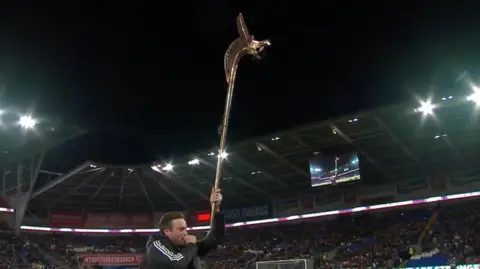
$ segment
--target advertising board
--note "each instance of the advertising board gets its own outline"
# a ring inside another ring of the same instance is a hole
[[[78,255],[87,265],[94,266],[98,265],[99,266],[123,266],[136,265],[140,264],[142,258],[142,254],[93,254],[87,255]]]

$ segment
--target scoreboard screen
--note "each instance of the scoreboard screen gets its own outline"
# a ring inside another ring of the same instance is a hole
[[[328,185],[359,180],[361,179],[360,172],[360,166],[357,152],[352,152],[346,154],[320,157],[310,160],[310,165],[311,183],[312,187]]]

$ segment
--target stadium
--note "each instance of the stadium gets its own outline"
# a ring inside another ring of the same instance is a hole
[[[231,146],[224,153],[211,149],[143,165],[120,166],[86,161],[67,171],[49,171],[42,168],[42,161],[51,149],[87,132],[78,127],[64,126],[49,120],[37,121],[34,115],[12,114],[12,122],[2,133],[3,165],[1,217],[3,222],[2,246],[13,245],[2,254],[4,264],[27,268],[136,268],[141,260],[147,236],[157,232],[158,218],[168,211],[181,211],[187,216],[191,232],[201,235],[209,228],[210,212],[208,198],[213,182],[217,158],[223,158],[226,163],[221,184],[225,201],[222,205],[228,227],[226,240],[217,250],[202,261],[204,268],[218,269],[235,268],[275,269],[332,268],[479,268],[480,250],[478,199],[480,186],[478,163],[478,99],[473,96],[447,96],[422,102],[405,103],[358,113],[253,139]]]

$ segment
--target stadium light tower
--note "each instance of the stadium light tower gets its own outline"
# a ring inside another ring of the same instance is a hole
[[[215,188],[219,187],[221,179],[222,164],[226,156],[226,150],[225,152],[227,133],[233,96],[233,94],[235,81],[238,65],[243,56],[247,55],[251,55],[257,60],[261,59],[259,54],[267,47],[271,45],[270,41],[268,39],[259,41],[255,40],[253,35],[249,33],[242,14],[237,15],[236,24],[239,36],[239,37],[230,44],[224,56],[224,65],[226,80],[228,84],[228,88],[220,133],[220,144],[218,154],[215,181]],[[212,205],[212,209],[215,210],[216,205]]]

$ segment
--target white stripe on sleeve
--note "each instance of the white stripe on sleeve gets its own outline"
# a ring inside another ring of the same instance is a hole
[[[160,243],[162,242],[158,241],[158,240],[153,242],[153,246],[158,250],[171,261],[178,261],[184,258],[184,256],[180,253],[175,254],[164,246]]]

